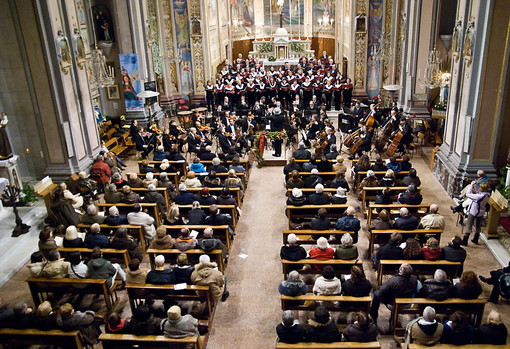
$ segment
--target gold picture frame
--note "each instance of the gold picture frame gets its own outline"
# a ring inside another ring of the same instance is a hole
[[[116,100],[120,99],[119,86],[116,84],[105,87],[107,88],[107,95],[109,100]]]

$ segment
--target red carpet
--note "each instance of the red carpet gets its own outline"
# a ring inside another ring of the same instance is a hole
[[[510,234],[510,217],[501,217],[499,221],[499,223],[506,231],[506,232]]]

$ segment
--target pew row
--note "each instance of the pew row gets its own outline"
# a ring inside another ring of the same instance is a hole
[[[225,269],[225,262],[221,250],[214,250],[207,253],[201,249],[190,249],[184,252],[177,249],[167,249],[163,250],[153,249],[148,249],[147,251],[152,269],[156,268],[155,267],[155,257],[158,255],[163,255],[165,258],[165,262],[175,264],[179,254],[184,253],[188,255],[189,262],[196,261],[198,264],[198,259],[201,255],[206,254],[211,257],[211,261],[218,263],[218,270],[224,273]]]

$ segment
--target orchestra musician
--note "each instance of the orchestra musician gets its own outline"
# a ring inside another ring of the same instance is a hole
[[[275,107],[271,115],[269,115],[269,119],[271,124],[271,132],[277,132],[282,131],[284,128],[285,119],[284,115],[282,111],[279,107]],[[272,156],[280,157],[282,153],[282,147],[283,139],[277,139],[272,142],[273,148],[275,152]]]
[[[214,109],[214,86],[211,82],[210,80],[207,80],[205,88],[206,94],[206,98],[207,108],[209,112],[212,112]]]
[[[196,154],[200,153],[200,147],[202,142],[202,138],[201,136],[197,134],[197,130],[194,126],[189,129],[188,139],[187,137],[188,145],[188,152],[192,152]]]
[[[360,145],[358,147],[355,153],[354,153],[348,158],[352,160],[356,157],[356,153],[360,158],[364,151],[370,152],[372,145],[373,132],[369,130],[367,126],[363,125],[362,127],[360,123],[361,128],[361,132],[359,137],[362,141]],[[355,145],[358,140],[359,139],[354,139],[354,143]]]
[[[321,139],[320,145],[323,146],[323,153],[328,154],[331,150],[331,146],[335,144],[336,145],[337,138],[336,140],[336,138],[334,129],[331,127],[326,127],[326,135],[325,137]],[[325,146],[324,147],[324,142],[327,142]]]
[[[221,127],[219,130],[218,137],[218,141],[221,149],[224,154],[228,153],[228,149],[234,145],[234,141],[231,136],[231,135],[226,133],[224,128]]]
[[[413,139],[412,130],[412,128],[406,117],[401,117],[400,122],[398,129],[402,134],[402,137],[397,149],[402,153],[405,153],[406,149],[409,149],[409,147]]]

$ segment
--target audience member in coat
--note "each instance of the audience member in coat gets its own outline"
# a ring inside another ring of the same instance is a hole
[[[444,329],[443,325],[436,318],[436,310],[432,307],[428,306],[424,309],[422,317],[417,318],[411,325],[408,325],[409,333],[409,341],[417,344],[429,346],[433,346],[440,342]]]
[[[104,224],[111,225],[111,226],[126,225],[128,224],[127,215],[123,214],[121,214],[116,206],[111,206],[108,210],[108,215],[104,221]]]
[[[55,240],[53,237],[53,233],[49,227],[44,227],[39,234],[39,238],[38,245],[39,249],[43,254],[45,258],[47,258],[50,251],[55,250],[57,247]]]
[[[341,335],[334,321],[332,320],[328,311],[325,307],[320,306],[315,309],[313,319],[308,319],[308,325],[306,329],[306,335],[308,340],[312,342],[326,343],[339,342],[341,339]]]
[[[336,230],[340,230],[354,232],[352,235],[354,244],[358,242],[358,232],[361,228],[361,224],[359,219],[355,217],[356,210],[353,206],[349,206],[346,210],[346,214],[342,217],[337,220],[335,227]]]
[[[313,288],[313,293],[316,295],[341,295],[341,283],[339,279],[335,276],[335,272],[333,267],[329,266],[324,267],[322,271],[322,275],[316,279]]]
[[[300,275],[297,270],[293,270],[289,272],[288,279],[281,282],[278,288],[279,293],[286,296],[294,297],[307,294],[308,290],[307,284],[301,279]]]
[[[405,207],[404,207],[400,209],[400,217],[397,217],[394,222],[393,227],[394,229],[403,230],[413,230],[417,229],[419,222],[417,217],[415,216],[410,215],[410,214],[409,210]]]
[[[161,329],[166,337],[173,338],[198,337],[200,336],[198,329],[198,320],[189,314],[185,315],[181,315],[181,308],[175,305],[171,307],[167,312],[168,318],[161,321]]]
[[[353,239],[351,235],[352,234],[347,234],[347,233],[342,235],[341,240],[341,245],[340,245],[336,248],[335,255],[335,259],[348,260],[353,260],[358,258],[358,253],[357,246],[353,244]]]
[[[48,253],[47,261],[44,265],[39,275],[40,277],[53,279],[62,278],[66,278],[68,275],[68,271],[70,263],[60,258],[59,252],[55,249]]]
[[[308,204],[313,205],[326,205],[330,203],[330,196],[326,194],[323,193],[324,189],[323,185],[319,183],[315,187],[315,193],[310,194],[308,197]]]
[[[133,259],[129,262],[128,269],[126,273],[126,282],[132,284],[145,284],[147,276],[149,269],[142,267],[140,267],[140,260],[135,258],[136,259]]]
[[[110,242],[107,236],[101,234],[101,229],[99,224],[95,223],[90,226],[90,232],[86,237],[84,243],[86,248],[92,249],[96,247],[103,248],[107,248],[110,246]]]
[[[330,228],[330,219],[326,216],[328,211],[324,208],[320,208],[316,217],[312,218],[311,222],[310,223],[310,229],[313,230],[329,230]],[[314,239],[316,239],[319,237],[314,235]]]
[[[487,323],[482,325],[477,329],[475,329],[475,334],[474,343],[482,344],[497,345],[505,345],[507,337],[507,329],[505,325],[502,321],[500,313],[496,310],[492,310],[489,314],[487,318]]]
[[[354,323],[350,324],[344,329],[343,334],[343,340],[347,342],[370,342],[377,341],[378,330],[376,325],[369,317],[367,313],[363,312],[357,312],[355,315],[355,319]]]
[[[167,226],[163,225],[161,225],[157,228],[156,235],[156,236],[152,241],[149,247],[149,248],[153,249],[157,249],[161,250],[170,249],[173,247],[175,242],[171,235],[167,234]]]
[[[155,265],[154,269],[148,272],[147,276],[146,283],[151,284],[164,285],[171,284],[175,284],[175,275],[174,270],[170,269],[165,269],[164,265],[165,263],[165,259],[163,255],[157,255],[154,261]]]
[[[89,277],[93,279],[103,279],[107,280],[107,284],[110,288],[112,285],[114,280],[119,277],[124,285],[126,281],[126,275],[124,271],[118,263],[112,263],[103,258],[101,250],[97,246],[92,250],[91,258],[87,264],[89,272]]]
[[[110,244],[112,248],[120,250],[127,250],[131,259],[136,259],[142,260],[143,256],[139,248],[137,243],[128,235],[128,229],[124,226],[120,226],[117,230]]]
[[[210,287],[214,300],[220,299],[224,301],[228,298],[229,294],[226,287],[226,280],[222,273],[217,269],[217,264],[211,262],[209,256],[205,255],[201,255],[199,259],[199,263],[195,265],[195,269],[191,276],[191,280],[195,285],[208,286]]]
[[[276,326],[276,331],[279,343],[280,342],[292,344],[302,342],[304,342],[306,338],[306,331],[304,327],[299,324],[299,320],[295,319],[294,313],[290,310],[285,310],[282,314],[282,322]]]
[[[461,247],[462,240],[459,236],[455,236],[448,245],[442,248],[442,255],[441,259],[453,262],[460,262],[461,266],[459,269],[459,273],[462,273],[463,269],[463,264],[466,258],[467,254],[466,250]]]
[[[472,299],[476,299],[480,296],[482,292],[482,288],[479,282],[476,274],[472,271],[464,271],[461,276],[459,282],[455,284],[454,288],[455,290],[455,298]]]
[[[345,279],[345,280],[342,284],[342,295],[344,296],[361,297],[368,296],[372,290],[372,286],[369,280],[366,277],[362,265],[353,265],[351,268],[350,277]]]
[[[388,243],[379,247],[375,254],[374,259],[374,267],[377,269],[380,260],[400,260],[404,259],[403,249],[399,246],[403,236],[399,233],[391,233],[390,239]]]
[[[433,261],[440,259],[442,253],[442,249],[439,247],[439,243],[437,239],[436,239],[432,237],[427,240],[427,241],[424,247],[422,247],[423,257],[423,259]]]
[[[418,296],[424,298],[428,298],[433,299],[437,301],[443,301],[454,296],[454,289],[452,284],[448,279],[446,273],[441,269],[437,269],[434,274],[434,278],[425,280],[422,287],[418,292]]]
[[[442,343],[446,344],[461,345],[471,344],[473,341],[474,333],[474,329],[470,322],[469,318],[464,312],[460,311],[455,311],[450,317],[450,321],[447,321],[444,325],[444,331],[442,341]]]
[[[139,204],[135,204],[133,207],[133,212],[128,213],[127,218],[130,225],[140,225],[144,228],[145,236],[149,241],[153,239],[155,234],[156,230],[154,226],[155,219],[148,214],[142,211],[142,206]]]

